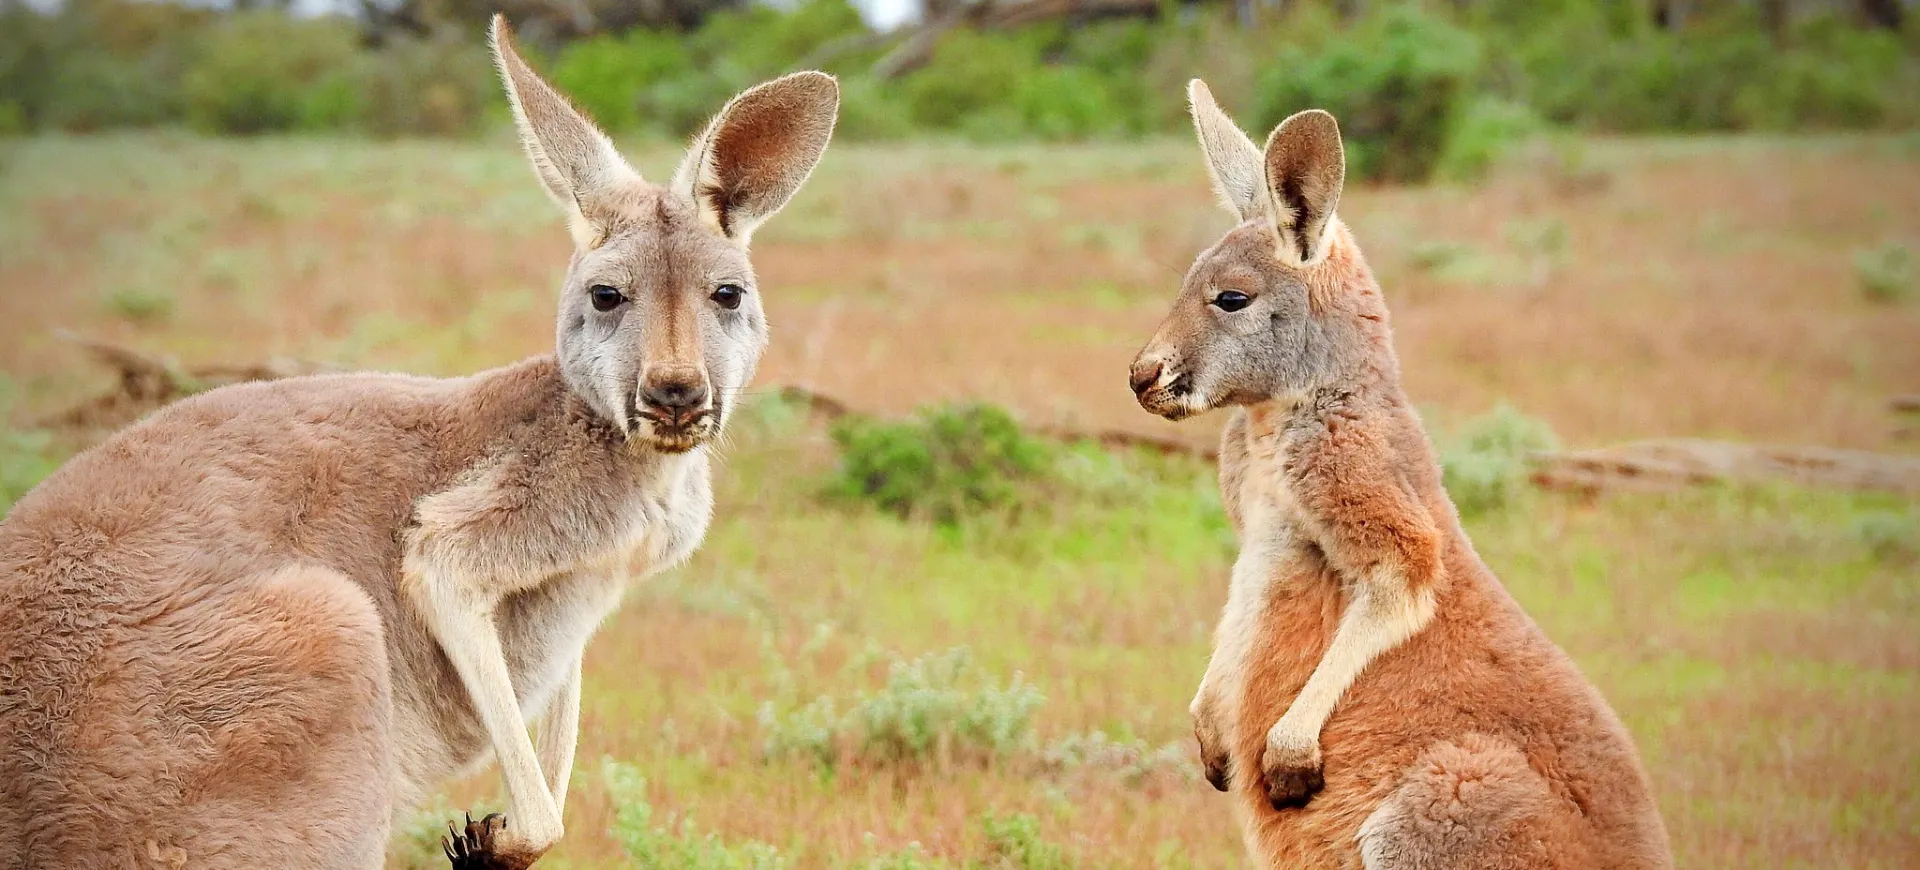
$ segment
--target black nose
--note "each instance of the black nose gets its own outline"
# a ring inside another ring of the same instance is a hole
[[[1130,370],[1130,387],[1136,396],[1143,393],[1159,381],[1162,373],[1162,364],[1156,362],[1146,365],[1136,363]]]
[[[691,421],[706,404],[708,399],[708,390],[704,380],[696,376],[674,375],[648,379],[641,392],[641,398],[648,408],[659,412],[675,425],[682,425]]]

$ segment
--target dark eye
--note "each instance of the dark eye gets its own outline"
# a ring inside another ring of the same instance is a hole
[[[618,289],[608,285],[593,285],[588,291],[594,308],[598,311],[604,312],[612,310],[628,300]]]
[[[745,295],[745,290],[737,284],[722,284],[709,296],[713,301],[726,309],[733,310],[739,307]]]
[[[1212,301],[1213,305],[1227,312],[1235,312],[1245,308],[1252,302],[1252,297],[1239,291],[1227,290],[1219,293]]]

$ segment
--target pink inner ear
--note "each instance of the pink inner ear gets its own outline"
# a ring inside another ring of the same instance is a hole
[[[826,75],[794,76],[750,91],[729,107],[707,146],[711,172],[702,173],[696,195],[714,211],[723,232],[732,235],[778,209],[794,193],[820,157],[831,134],[837,99],[837,86]]]

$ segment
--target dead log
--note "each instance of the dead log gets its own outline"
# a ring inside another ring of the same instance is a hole
[[[1920,413],[1920,394],[1911,394],[1907,395],[1899,395],[1892,398],[1889,403],[1890,409],[1897,413]]]
[[[1716,483],[1778,481],[1813,487],[1885,491],[1920,496],[1920,458],[1823,447],[1763,445],[1696,439],[1665,439],[1636,442],[1609,447],[1541,455],[1534,459],[1533,481],[1543,487],[1587,491],[1627,489],[1664,489]]]
[[[184,366],[170,356],[152,354],[124,346],[91,339],[62,331],[56,335],[77,345],[117,374],[116,387],[37,422],[39,427],[92,430],[118,428],[170,402],[220,386],[251,381],[268,380],[326,371],[327,367],[304,361],[278,358],[259,363]]]
[[[1732,482],[1782,481],[1810,487],[1877,490],[1920,496],[1920,457],[1818,447],[1759,445],[1697,439],[1660,439],[1592,449],[1543,454],[1532,458],[1532,481],[1541,487],[1589,492],[1640,489],[1664,489]],[[256,364],[183,366],[171,358],[65,334],[118,374],[117,388],[48,418],[39,425],[65,429],[100,429],[121,426],[166,403],[204,390],[239,382],[276,379],[328,370],[310,362],[281,359]],[[1089,430],[1060,426],[1035,427],[1040,436],[1064,442],[1088,441],[1113,449],[1140,449],[1162,454],[1214,459],[1218,451],[1186,441],[1119,430]],[[786,402],[803,405],[814,415],[829,421],[860,413],[844,400],[812,389],[789,385],[773,391]]]

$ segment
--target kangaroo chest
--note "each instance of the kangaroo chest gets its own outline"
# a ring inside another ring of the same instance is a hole
[[[585,497],[547,502],[545,486],[520,488],[523,482],[547,479],[507,461],[482,469],[451,488],[422,499],[414,510],[419,528],[409,537],[403,573],[443,575],[493,604],[493,621],[516,700],[528,721],[539,718],[562,687],[598,626],[616,609],[629,582],[677,565],[694,551],[708,528],[712,505],[709,470],[703,454],[665,457],[639,474],[578,476],[589,487]],[[403,786],[422,788],[487,758],[487,735],[450,660],[418,620],[409,620],[404,630],[417,640],[390,646],[403,660],[395,695]]]
[[[603,553],[583,553],[580,562],[502,600],[497,617],[504,652],[520,703],[530,716],[541,710],[563,682],[599,625],[617,608],[629,582],[656,574],[685,560],[703,539],[711,514],[710,483],[703,464],[699,470],[659,487],[641,489],[623,503],[609,508],[629,515],[612,548]]]

